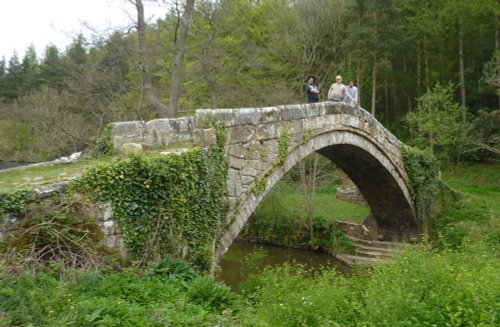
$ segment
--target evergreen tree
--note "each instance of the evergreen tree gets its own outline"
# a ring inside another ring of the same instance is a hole
[[[11,101],[15,99],[21,95],[23,81],[22,74],[22,68],[16,50],[10,59],[8,63],[7,73],[4,80],[4,87],[0,90],[1,94],[1,97],[5,98],[7,101]]]
[[[40,67],[40,78],[43,84],[46,86],[57,89],[62,89],[64,85],[63,78],[63,70],[62,63],[60,58],[59,51],[57,47],[53,45],[49,45],[45,50],[44,58],[42,60]]]
[[[40,84],[40,67],[37,56],[36,51],[32,44],[26,51],[21,66],[23,82],[22,85],[22,92],[23,94],[34,90],[38,88]]]

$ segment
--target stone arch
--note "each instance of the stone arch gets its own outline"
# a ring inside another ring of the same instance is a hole
[[[380,143],[377,138],[368,133],[345,126],[336,127],[313,136],[309,141],[295,147],[288,155],[283,165],[275,167],[270,173],[268,171],[265,190],[259,194],[250,192],[233,211],[234,218],[220,239],[215,255],[215,259],[219,260],[235,239],[259,203],[278,181],[294,166],[313,152],[317,152],[331,160],[345,172],[357,186],[370,207],[373,217],[377,223],[379,230],[387,240],[407,240],[418,235],[418,231],[411,193],[404,170],[400,162],[396,162],[387,154],[386,145]]]

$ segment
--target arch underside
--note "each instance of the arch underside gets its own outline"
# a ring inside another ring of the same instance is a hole
[[[358,147],[348,144],[340,144],[326,147],[316,151],[333,162],[346,173],[360,191],[371,210],[371,214],[377,223],[378,233],[383,236],[384,240],[407,240],[418,236],[418,231],[413,210],[399,184],[391,173],[374,157],[368,152]]]
[[[347,174],[359,189],[371,210],[371,215],[376,221],[379,233],[387,240],[402,241],[417,237],[419,234],[410,193],[401,172],[395,163],[391,161],[374,139],[351,130],[337,129],[315,136],[306,143],[299,146],[290,152],[283,165],[275,168],[267,179],[267,185],[265,191],[260,194],[251,194],[247,195],[233,213],[235,218],[221,239],[216,254],[216,260],[220,259],[227,250],[259,203],[278,181],[295,165],[313,152],[317,152],[332,161]]]

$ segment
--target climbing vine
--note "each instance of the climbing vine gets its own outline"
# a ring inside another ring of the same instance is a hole
[[[421,230],[427,232],[432,215],[432,211],[435,199],[441,183],[437,177],[439,170],[438,161],[428,152],[424,151],[408,146],[403,146],[402,151],[405,168],[409,178],[409,181],[414,192],[414,201],[418,222]]]
[[[170,256],[182,258],[202,269],[208,269],[211,263],[218,230],[226,214],[227,208],[224,200],[227,170],[224,153],[225,133],[223,127],[216,127],[217,144],[207,152],[199,147],[181,154],[138,156],[94,168],[88,171],[72,184],[72,189],[88,194],[95,200],[110,201],[116,218],[120,226],[122,235],[131,254],[145,261],[154,258]]]
[[[288,131],[287,129],[283,129],[283,130],[278,139],[278,149],[279,147],[278,163],[282,165],[285,161],[288,155],[289,138]]]
[[[19,216],[25,213],[27,205],[34,201],[31,190],[22,189],[10,192],[0,193],[0,221],[4,214],[9,214],[15,216]]]

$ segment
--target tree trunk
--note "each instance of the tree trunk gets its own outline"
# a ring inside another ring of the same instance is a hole
[[[425,84],[425,88],[426,88],[430,87],[429,78],[429,67],[427,49],[427,37],[428,36],[424,35],[424,42],[423,46],[424,46],[423,50],[424,64]]]
[[[138,33],[141,57],[142,62],[143,78],[143,85],[146,96],[149,102],[157,111],[160,117],[168,117],[169,111],[167,107],[161,103],[158,97],[155,93],[152,85],[151,70],[149,63],[148,53],[147,48],[145,36],[145,30],[146,28],[144,18],[144,9],[143,5],[142,0],[135,0],[135,4],[137,12],[137,29]]]
[[[385,118],[386,126],[384,127],[388,128],[389,126],[389,99],[388,84],[388,80],[386,75],[384,78],[384,85],[385,109]]]
[[[465,124],[467,120],[466,113],[467,115],[466,102],[465,77],[464,68],[464,54],[463,43],[463,39],[462,18],[459,22],[458,43],[459,66],[460,70],[460,89],[462,112],[462,122]]]
[[[180,88],[182,77],[182,67],[185,49],[185,45],[187,37],[192,20],[192,16],[194,8],[194,4],[195,0],[187,0],[185,9],[181,19],[181,28],[179,37],[176,40],[174,51],[175,51],[175,58],[172,65],[171,86],[169,100],[169,117],[175,117],[178,110],[178,105],[180,94]]]
[[[421,94],[421,86],[422,82],[421,75],[421,49],[420,44],[417,50],[417,98],[420,98]]]
[[[495,53],[498,53],[500,50],[500,37],[499,28],[500,22],[498,14],[495,19]],[[497,65],[500,65],[500,57],[498,56],[496,56]],[[500,92],[498,95],[498,100],[499,110],[500,108]]]
[[[376,88],[377,62],[377,56],[375,52],[373,56],[372,76],[372,90],[371,109],[371,113],[375,118],[376,110]]]
[[[361,69],[360,64],[358,61],[357,68],[357,82],[358,92],[357,103],[360,107],[361,105],[361,92],[362,88],[361,77]]]

